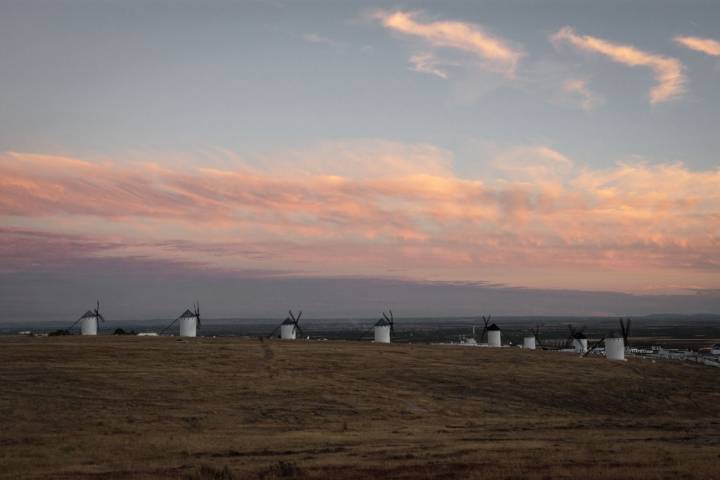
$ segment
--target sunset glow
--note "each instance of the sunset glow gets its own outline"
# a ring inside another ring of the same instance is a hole
[[[193,15],[181,7],[168,17],[158,10],[128,7],[126,19],[104,20],[100,3],[77,15],[98,14],[98,26],[77,32],[72,12],[14,4],[0,9],[0,41],[5,44],[0,142],[0,271],[8,280],[32,273],[78,272],[97,261],[126,266],[136,276],[164,271],[220,277],[318,279],[347,278],[492,286],[497,288],[597,292],[642,295],[720,295],[720,175],[717,124],[720,43],[711,38],[715,26],[680,8],[672,30],[637,31],[629,21],[594,29],[582,10],[570,9],[531,23],[498,6],[463,10],[443,3],[411,11],[384,2],[374,6],[333,5],[324,20],[286,15],[300,6],[254,5],[241,13],[242,5],[204,10],[218,23],[193,21],[187,38],[180,35]],[[57,16],[47,32],[33,33],[21,26]],[[91,273],[81,279],[92,285]],[[695,21],[693,31],[681,30]]]

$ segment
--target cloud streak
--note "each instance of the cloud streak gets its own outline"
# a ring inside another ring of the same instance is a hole
[[[578,102],[580,108],[586,111],[590,111],[596,108],[601,102],[597,95],[592,92],[588,86],[587,81],[579,79],[568,79],[563,82],[562,87],[564,92],[574,97]]]
[[[544,145],[519,146],[500,151],[483,178],[461,178],[454,173],[450,153],[428,145],[407,145],[378,141],[321,144],[304,152],[287,152],[266,160],[263,170],[239,164],[233,169],[196,169],[162,168],[154,164],[99,163],[52,156],[11,153],[0,155],[0,215],[6,224],[40,231],[90,236],[92,243],[86,257],[130,256],[217,266],[231,269],[298,272],[304,274],[372,275],[455,280],[475,280],[480,270],[510,270],[509,284],[526,284],[533,281],[525,269],[556,269],[577,272],[576,280],[591,271],[663,272],[674,285],[692,281],[703,285],[720,274],[720,169],[693,171],[680,164],[619,164],[607,169],[582,168],[560,153]],[[45,261],[37,250],[15,257],[14,269]]]
[[[473,23],[457,21],[441,21],[423,22],[418,20],[418,14],[400,11],[393,12],[379,12],[375,15],[387,29],[409,36],[421,39],[432,47],[452,49],[470,54],[479,59],[490,69],[512,76],[523,53],[509,44],[506,40],[488,33],[480,26]]]
[[[556,45],[567,43],[581,50],[600,54],[618,63],[632,67],[645,67],[652,70],[657,83],[650,91],[650,103],[655,104],[667,101],[679,96],[684,92],[685,76],[683,72],[683,65],[676,59],[643,51],[633,46],[615,43],[596,37],[585,35],[579,35],[570,27],[566,26],[551,36],[551,41]]]
[[[444,79],[448,79],[448,74],[446,70],[442,68],[441,62],[438,61],[432,53],[428,52],[413,55],[409,60],[410,64],[412,65],[411,70],[421,73],[431,74]]]
[[[704,53],[716,57],[720,56],[720,42],[712,39],[688,36],[677,36],[673,38],[675,42],[692,50]]]

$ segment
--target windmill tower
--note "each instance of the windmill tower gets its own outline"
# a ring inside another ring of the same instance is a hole
[[[193,306],[193,310],[187,309],[183,313],[160,332],[162,334],[176,323],[179,323],[179,336],[184,337],[197,337],[197,328],[201,326],[201,322],[199,302],[195,302]]]
[[[615,337],[614,335],[605,339],[605,346],[606,358],[609,360],[618,360],[620,361],[625,360],[625,350],[627,345],[631,321],[630,319],[621,319],[619,321],[621,329],[622,337]]]
[[[502,347],[501,340],[501,329],[494,323],[487,327],[488,346],[493,347]]]
[[[78,319],[68,330],[78,323],[80,323],[81,335],[97,335],[99,328],[99,324],[102,320],[103,324],[106,321],[99,311],[99,299],[96,304],[96,308],[93,310],[89,310]]]
[[[300,311],[296,318],[292,311],[288,311],[289,315],[278,327],[276,327],[273,331],[268,337],[269,338],[274,336],[279,328],[280,332],[280,338],[284,340],[296,340],[298,330],[302,335],[302,330],[299,325],[299,321],[302,315],[302,311]]]
[[[573,325],[568,325],[569,335],[566,345],[574,349],[576,353],[583,354],[587,353],[588,349],[588,342],[587,338],[584,334],[585,327],[581,327],[580,329],[576,329]]]
[[[485,338],[488,331],[488,327],[491,320],[491,316],[489,314],[487,317],[483,315],[481,318],[483,319],[484,324],[480,339],[481,344]]]
[[[391,333],[394,333],[394,319],[393,314],[391,310],[389,310],[389,318],[383,311],[382,316],[375,324],[373,328],[374,336],[374,342],[379,343],[391,343]]]
[[[527,335],[523,337],[523,349],[535,350],[537,345],[540,344],[539,337],[540,326],[538,324],[533,330],[531,327],[530,331],[533,335],[527,336]]]

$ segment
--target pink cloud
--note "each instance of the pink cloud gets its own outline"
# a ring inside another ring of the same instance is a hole
[[[512,76],[523,53],[518,49],[512,47],[508,41],[488,33],[479,25],[473,23],[457,21],[437,21],[425,22],[419,21],[416,13],[399,11],[391,12],[380,11],[375,15],[386,28],[405,35],[420,39],[433,47],[451,49],[469,54],[482,60],[486,66]],[[426,59],[421,64],[427,67],[428,63]],[[417,67],[418,56],[414,56],[415,63]],[[438,74],[437,70],[431,73]],[[426,68],[420,71],[427,71]]]
[[[613,61],[632,67],[646,67],[653,71],[657,84],[650,90],[650,100],[653,104],[667,101],[682,94],[684,90],[685,78],[683,71],[683,65],[676,59],[643,51],[633,46],[615,43],[599,38],[587,35],[579,35],[570,27],[566,26],[551,36],[551,41],[556,45],[563,42],[568,43],[579,49],[590,52],[598,53],[607,57]]]
[[[676,43],[684,46],[690,49],[713,56],[720,56],[720,42],[712,39],[688,36],[676,36],[674,39]]]
[[[306,152],[290,152],[292,169],[277,156],[258,169],[244,164],[232,169],[161,168],[153,164],[99,163],[51,156],[11,153],[0,155],[0,214],[7,225],[20,225],[33,231],[80,236],[80,257],[124,256],[220,266],[230,269],[301,272],[305,274],[388,275],[470,281],[487,269],[574,269],[581,272],[614,269],[621,272],[664,271],[674,285],[681,272],[708,272],[705,283],[720,280],[720,169],[693,171],[680,164],[621,164],[605,169],[584,168],[548,146],[520,146],[498,153],[493,164],[496,172],[473,180],[455,175],[449,153],[431,146],[404,146],[389,142],[339,143],[334,156],[330,143]],[[13,256],[17,267],[44,259],[42,247]],[[333,159],[351,159],[346,166],[334,165]]]

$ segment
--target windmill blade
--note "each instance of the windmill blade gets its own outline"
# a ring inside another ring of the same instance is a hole
[[[159,335],[161,335],[166,331],[172,327],[181,317],[179,317],[175,319],[168,325],[162,330],[159,333]]]
[[[297,324],[295,325],[296,331],[300,333],[300,335],[305,336],[305,334],[301,327]]]
[[[297,321],[292,311],[290,310],[288,312],[290,317],[294,323],[295,322]]]
[[[568,323],[569,335],[565,342],[564,348],[568,348],[572,346],[573,345],[573,341],[575,338],[576,331],[574,327]]]
[[[487,331],[487,326],[486,324],[483,328],[480,338],[481,343],[482,342],[486,335]]]
[[[626,347],[629,345],[629,339],[628,341],[629,335],[631,322],[631,318],[627,318],[625,332],[624,342]]]
[[[394,318],[393,313],[391,309],[387,310],[389,311],[390,315],[391,322],[394,322]]]
[[[68,332],[70,330],[78,324],[83,317],[81,317],[75,321],[71,326],[67,328]]]
[[[281,327],[282,326],[278,326],[266,337],[268,338],[272,338],[275,334]]]
[[[602,338],[591,345],[588,349],[588,351],[583,354],[583,358],[587,356],[596,349],[599,345],[603,343],[606,337],[607,336],[603,336]]]
[[[99,313],[97,313],[96,318],[99,318],[104,324],[105,320],[105,319],[103,315]]]
[[[299,322],[299,321],[301,317],[303,312],[301,311],[303,310],[300,310],[298,315],[295,320],[296,323]]]
[[[386,315],[384,311],[383,310],[382,315],[383,317],[386,321],[391,322],[390,318]]]
[[[374,325],[369,328],[361,331],[356,340],[358,341],[360,340],[366,335],[374,330]]]

